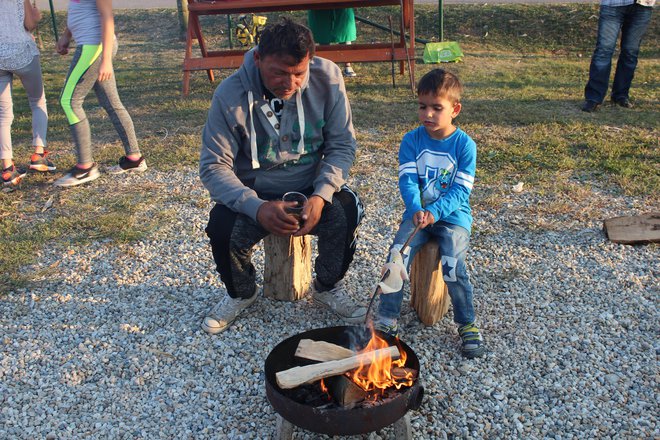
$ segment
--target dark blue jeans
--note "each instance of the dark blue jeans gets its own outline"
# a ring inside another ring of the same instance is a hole
[[[439,247],[444,281],[447,285],[452,304],[455,322],[460,326],[474,322],[475,314],[473,303],[473,286],[470,281],[466,266],[465,259],[469,245],[470,235],[467,230],[459,226],[438,221],[434,224],[419,231],[410,243],[410,250],[408,256],[404,256],[404,263],[409,271],[415,255],[425,243],[431,240],[435,240]],[[388,318],[399,318],[403,297],[403,289],[397,292],[381,295],[379,308],[376,315]],[[400,249],[415,228],[412,220],[404,220],[400,225],[391,248]]]
[[[629,97],[629,91],[637,64],[641,41],[650,21],[653,8],[634,4],[624,6],[600,6],[600,13],[596,48],[591,60],[589,80],[585,88],[585,100],[602,103],[607,92],[611,68],[612,57],[615,49],[619,33],[621,33],[621,48],[617,63],[611,95],[612,100],[619,100]]]

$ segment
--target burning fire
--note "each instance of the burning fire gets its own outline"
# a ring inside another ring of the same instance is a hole
[[[361,388],[366,391],[377,391],[381,393],[388,388],[395,387],[398,389],[405,386],[412,386],[414,381],[413,373],[403,369],[407,356],[405,351],[401,345],[397,343],[400,354],[400,359],[394,360],[389,356],[385,356],[377,359],[373,356],[370,363],[360,365],[357,369],[352,372],[347,373],[348,377]],[[372,328],[372,337],[368,344],[360,353],[367,352],[389,347],[388,342],[377,335]],[[395,371],[400,374],[394,374]]]

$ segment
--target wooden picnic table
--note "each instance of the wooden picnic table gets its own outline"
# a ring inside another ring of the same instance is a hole
[[[189,95],[190,72],[195,71],[206,70],[210,81],[214,80],[213,69],[238,68],[242,63],[245,49],[208,50],[199,18],[205,15],[238,14],[264,12],[321,9],[358,8],[385,6],[400,6],[400,19],[403,29],[393,29],[401,34],[391,43],[389,35],[386,42],[379,42],[344,45],[317,45],[316,55],[338,62],[385,62],[398,61],[400,65],[400,74],[404,73],[404,62],[409,62],[409,72],[411,87],[414,82],[414,65],[415,61],[414,44],[415,39],[414,24],[414,0],[214,0],[188,0],[188,24],[186,50],[183,65],[183,95]],[[201,56],[193,56],[193,40],[198,42]],[[410,41],[405,41],[407,33]]]

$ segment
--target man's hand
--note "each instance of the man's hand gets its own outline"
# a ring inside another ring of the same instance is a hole
[[[433,225],[435,223],[435,219],[433,215],[428,211],[419,211],[414,214],[413,218],[413,222],[415,226],[421,225],[421,229],[422,229],[429,225]]]
[[[281,201],[269,201],[262,204],[257,211],[257,220],[261,226],[274,235],[286,237],[286,236],[290,236],[300,230],[300,226],[298,220],[292,215],[285,212],[285,203]]]
[[[308,200],[303,209],[302,218],[303,223],[301,228],[293,235],[296,236],[303,236],[309,233],[319,222],[323,208],[325,204],[325,200],[317,195],[312,195]]]

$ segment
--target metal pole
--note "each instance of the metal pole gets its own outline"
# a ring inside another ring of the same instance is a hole
[[[443,26],[444,28],[443,17],[443,0],[439,0],[439,41],[443,42],[444,31]]]
[[[231,50],[233,47],[232,35],[233,33],[231,16],[228,14],[227,15],[227,20],[229,47]]]
[[[55,37],[56,44],[59,38],[58,35],[57,26],[55,17],[55,13],[54,9],[53,0],[49,0],[50,9],[51,13],[52,24]]]

